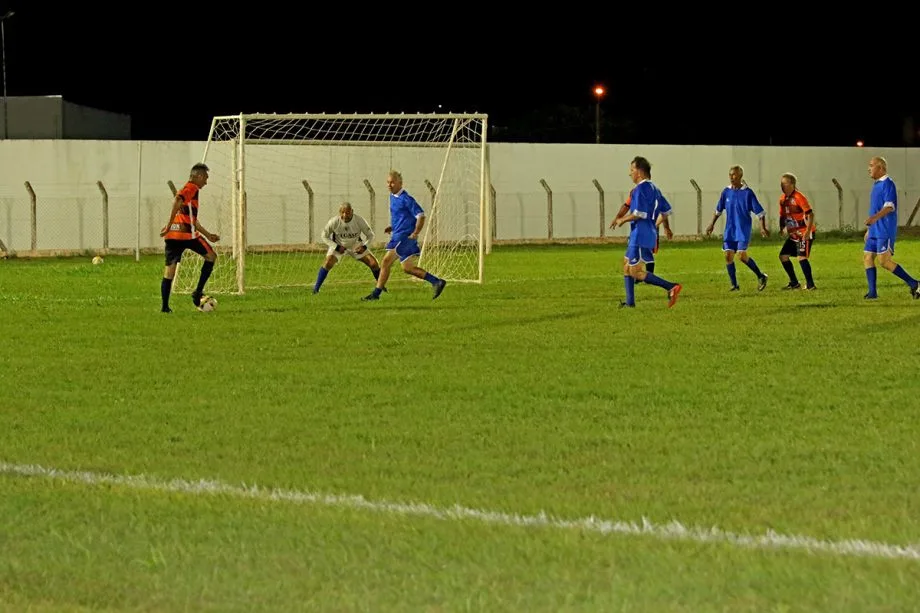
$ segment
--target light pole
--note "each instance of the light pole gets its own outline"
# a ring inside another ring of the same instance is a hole
[[[3,99],[3,111],[4,139],[8,139],[8,114],[7,110],[8,104],[6,75],[5,54],[5,21],[15,15],[14,11],[10,10],[0,18],[0,63],[2,63],[2,77]]]
[[[594,89],[594,93],[596,97],[595,122],[595,129],[596,143],[598,144],[601,142],[600,137],[600,102],[605,93],[605,88],[598,84]]]

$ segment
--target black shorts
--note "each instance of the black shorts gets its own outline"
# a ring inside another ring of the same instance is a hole
[[[797,240],[791,238],[787,238],[780,251],[781,256],[809,258],[812,245],[814,238]]]
[[[214,253],[214,250],[208,242],[202,237],[187,240],[165,239],[165,264],[168,266],[179,263],[185,250],[190,250],[204,257]]]

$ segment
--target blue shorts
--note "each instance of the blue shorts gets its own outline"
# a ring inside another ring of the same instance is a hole
[[[637,266],[640,261],[647,264],[654,263],[654,250],[651,248],[645,248],[630,244],[627,248],[625,255],[629,266]]]
[[[894,250],[895,240],[888,238],[870,238],[872,237],[866,239],[863,251],[875,254],[881,254],[889,251],[894,256]]]
[[[748,250],[749,242],[747,241],[723,241],[723,251],[741,252],[745,252]]]
[[[398,238],[394,237],[387,243],[386,248],[388,250],[396,249],[395,250],[400,262],[403,262],[410,257],[420,255],[421,250],[417,240],[413,240],[406,237]]]

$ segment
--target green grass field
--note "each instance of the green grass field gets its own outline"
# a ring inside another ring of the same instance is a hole
[[[659,287],[637,286],[637,309],[621,309],[623,245],[500,247],[488,256],[484,286],[453,284],[434,302],[427,285],[396,279],[378,304],[359,301],[372,285],[337,284],[334,269],[320,295],[291,289],[221,297],[216,313],[197,313],[187,296],[173,296],[173,315],[158,313],[162,258],[109,258],[99,267],[84,259],[0,261],[2,411],[0,420],[0,611],[905,611],[920,603],[920,438],[918,369],[920,308],[902,281],[880,270],[878,302],[866,302],[861,241],[821,239],[812,253],[818,291],[785,292],[778,242],[756,239],[750,252],[771,279],[764,293],[743,264],[737,269],[743,291],[730,294],[719,242],[663,243],[656,273],[685,287],[673,310]],[[896,260],[920,276],[920,240],[899,241]]]

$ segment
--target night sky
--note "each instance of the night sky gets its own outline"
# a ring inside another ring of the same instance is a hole
[[[181,140],[206,138],[212,115],[246,112],[488,112],[494,141],[595,142],[595,84],[603,84],[608,92],[601,102],[603,143],[853,146],[859,139],[871,146],[914,146],[920,143],[920,98],[904,75],[918,75],[917,54],[893,45],[874,55],[866,44],[821,39],[820,32],[837,31],[826,24],[799,43],[791,25],[787,45],[784,28],[733,26],[733,34],[697,32],[696,28],[672,26],[647,44],[649,25],[633,30],[617,4],[618,21],[591,36],[592,14],[561,16],[543,12],[544,24],[492,14],[492,8],[475,5],[465,14],[458,4],[422,18],[403,5],[375,5],[364,11],[358,3],[322,6],[270,4],[263,13],[257,3],[235,13],[231,3],[171,4],[54,5],[40,0],[0,0],[0,16],[10,9],[17,13],[4,24],[8,95],[63,95],[68,101],[131,115],[133,139]],[[526,18],[542,15],[531,4]],[[739,44],[738,30],[750,31]]]

